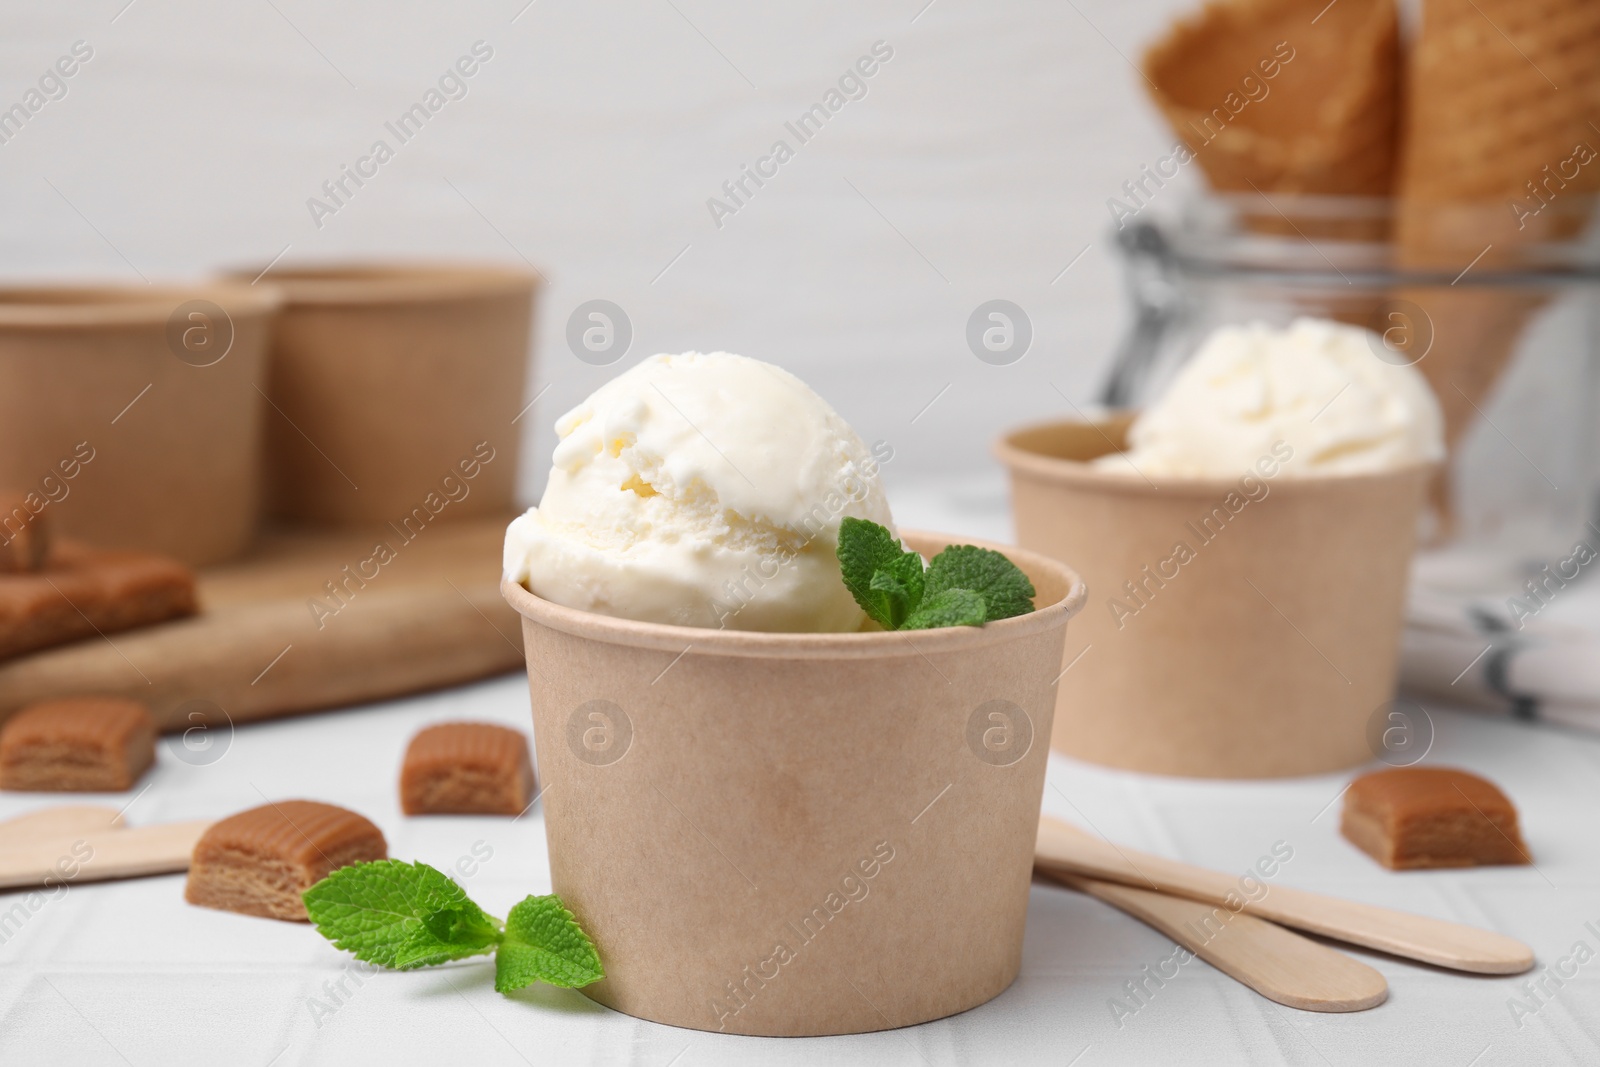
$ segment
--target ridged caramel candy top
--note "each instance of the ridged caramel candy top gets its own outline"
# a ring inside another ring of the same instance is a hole
[[[462,766],[502,771],[509,773],[520,768],[527,758],[527,743],[523,734],[516,730],[494,724],[471,722],[448,722],[424,728],[413,739],[408,747],[405,759],[405,769],[411,772],[443,766],[448,767]]]
[[[1447,768],[1407,767],[1369,773],[1355,780],[1350,787],[1346,799],[1346,805],[1388,820],[1409,818],[1420,814],[1437,815],[1451,812],[1468,813],[1478,812],[1488,817],[1514,815],[1514,807],[1502,791],[1488,780],[1462,770]]]
[[[139,729],[154,731],[155,723],[149,711],[142,703],[125,699],[84,697],[41,702],[23,709],[7,720],[0,734],[0,742],[6,749],[15,746],[65,743],[106,748],[120,748]]]
[[[299,866],[323,865],[351,847],[374,840],[383,846],[383,835],[375,824],[355,812],[329,804],[306,800],[286,800],[266,804],[221,820],[208,829],[196,845],[194,859],[197,864],[213,859],[220,853],[241,853],[280,860]]]

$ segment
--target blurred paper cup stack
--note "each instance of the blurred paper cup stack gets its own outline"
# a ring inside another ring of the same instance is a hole
[[[428,515],[451,520],[507,514],[512,510],[519,435],[514,423],[524,402],[529,334],[537,277],[530,272],[489,266],[355,264],[311,267],[275,266],[261,278],[284,294],[284,308],[276,331],[265,392],[271,405],[266,418],[268,510],[271,515],[290,520],[335,525],[399,522],[432,495],[450,503]],[[456,500],[439,487],[446,477],[459,481],[463,462],[474,471],[468,493]]]
[[[1039,807],[1067,620],[1084,604],[1084,586],[1073,571],[1040,555],[1005,549],[1036,587],[1037,611],[986,625],[906,632],[766,633],[636,622],[559,606],[508,580],[501,592],[522,616],[553,886],[595,939],[609,976],[584,994],[633,1016],[695,1029],[770,1036],[856,1033],[910,1025],[965,1011],[997,996],[1018,974]],[[905,542],[928,557],[947,546],[948,539],[910,534]]]
[[[254,383],[263,380],[270,323],[277,306],[276,294],[242,285],[216,283],[182,287],[16,287],[0,290],[0,485],[23,495],[28,507],[64,536],[109,546],[157,551],[197,566],[240,555],[253,539],[258,513],[261,399]]]

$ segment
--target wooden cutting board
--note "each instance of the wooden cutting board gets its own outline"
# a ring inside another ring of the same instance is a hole
[[[148,703],[164,731],[185,729],[200,723],[244,722],[393,697],[521,668],[523,661],[519,618],[498,593],[505,518],[431,524],[406,540],[392,527],[331,533],[277,532],[266,535],[247,559],[200,573],[201,614],[195,617],[78,642],[0,664],[0,718],[39,700],[89,694],[125,696]]]

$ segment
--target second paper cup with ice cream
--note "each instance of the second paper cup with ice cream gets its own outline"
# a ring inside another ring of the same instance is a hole
[[[755,633],[639,622],[563,607],[508,581],[501,588],[523,623],[553,886],[597,943],[608,977],[584,993],[628,1015],[695,1029],[771,1037],[855,1033],[922,1023],[972,1008],[1000,994],[1018,974],[1034,843],[1067,622],[1085,601],[1084,585],[1070,569],[1038,554],[1003,548],[1036,586],[1035,612],[987,624],[911,632]],[[953,539],[910,533],[906,544],[931,557]]]
[[[1355,766],[1373,757],[1369,726],[1393,698],[1409,562],[1430,465],[1374,474],[1293,480],[1275,476],[1283,461],[1268,453],[1262,468],[1233,479],[1199,479],[1154,485],[1088,463],[1119,448],[1125,419],[1105,422],[1058,422],[1017,430],[996,447],[1011,473],[1013,513],[1019,544],[1077,563],[1092,593],[1067,650],[1071,665],[1060,682],[1054,737],[1057,749],[1081,759],[1133,770],[1183,776],[1261,778],[1323,773]]]
[[[1049,423],[1016,430],[995,447],[1010,473],[1017,540],[1027,548],[1072,561],[1087,581],[1091,598],[1067,648],[1070,666],[1060,684],[1053,743],[1067,754],[1107,765],[1170,775],[1257,778],[1312,774],[1348,768],[1381,754],[1396,680],[1408,571],[1427,482],[1442,452],[1437,406],[1416,372],[1374,359],[1359,329],[1304,320],[1283,331],[1257,326],[1219,330],[1141,422],[1144,432],[1128,452],[1132,415]]]

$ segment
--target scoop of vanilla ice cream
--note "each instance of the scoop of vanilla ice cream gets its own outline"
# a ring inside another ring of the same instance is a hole
[[[892,526],[879,475],[880,462],[844,420],[808,386],[783,369],[741,355],[690,353],[652,356],[603,386],[557,422],[558,441],[544,498],[508,528],[504,553],[504,575],[553,603],[628,619],[690,626],[782,632],[855,631],[866,618],[842,583],[836,553],[840,520],[848,515]]]
[[[1128,451],[1095,460],[1109,470],[1137,471],[1151,477],[1234,477],[1250,469],[1280,441],[1292,447],[1293,455],[1282,467],[1283,476],[1310,476],[1381,471],[1443,458],[1442,419],[1437,401],[1418,369],[1388,362],[1375,355],[1382,342],[1367,330],[1330,321],[1300,318],[1284,330],[1258,323],[1218,328],[1176,376],[1163,396],[1140,414],[1128,431]]]

